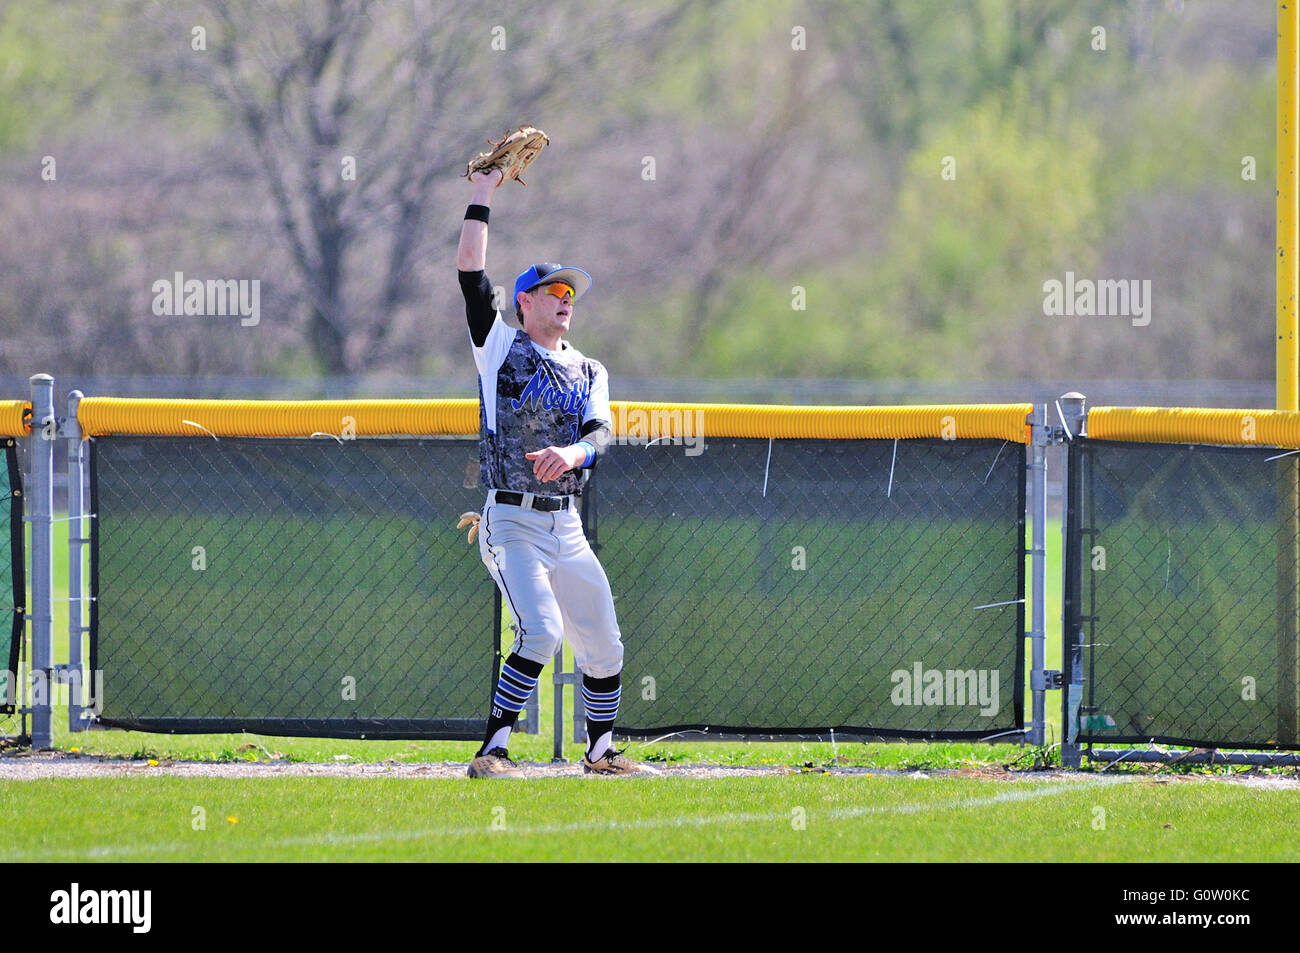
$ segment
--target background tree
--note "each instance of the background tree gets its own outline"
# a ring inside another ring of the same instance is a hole
[[[937,5],[885,0],[731,0],[705,5],[672,0],[632,5],[354,0],[269,4],[244,0],[135,0],[107,5],[31,0],[0,6],[0,208],[11,237],[0,245],[0,370],[20,381],[37,368],[68,378],[95,373],[293,379],[345,373],[368,383],[439,375],[455,393],[473,393],[452,259],[467,190],[459,175],[468,156],[518,121],[536,123],[554,136],[529,189],[503,188],[494,220],[490,275],[501,285],[533,260],[578,261],[597,277],[574,328],[575,344],[602,357],[616,377],[988,380],[1041,377],[1053,368],[1099,378],[1271,378],[1274,8],[1270,3],[983,0]],[[1044,316],[1042,284],[1067,272],[1153,281],[1152,325]],[[252,329],[230,320],[153,314],[151,284],[178,272],[190,277],[260,279],[262,322]],[[45,156],[57,160],[57,178],[42,177]],[[941,178],[945,156],[955,159],[956,179]]]

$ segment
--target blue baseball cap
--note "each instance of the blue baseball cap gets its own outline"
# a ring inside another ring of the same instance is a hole
[[[573,286],[575,294],[574,301],[581,298],[591,286],[592,278],[588,273],[578,268],[554,263],[540,263],[532,265],[518,276],[515,283],[515,298],[519,293],[530,291],[543,284],[561,281]]]

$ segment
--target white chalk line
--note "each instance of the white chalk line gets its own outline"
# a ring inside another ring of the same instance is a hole
[[[520,825],[507,824],[500,830],[493,829],[490,824],[395,831],[376,831],[345,834],[321,833],[245,845],[256,850],[268,851],[307,846],[343,847],[352,845],[483,836],[498,836],[512,841],[521,837],[587,832],[623,832],[666,829],[696,828],[730,824],[789,823],[792,814],[788,811],[757,813],[732,813],[604,821],[588,820],[560,824]],[[946,802],[920,802],[896,805],[876,805],[808,811],[809,822],[851,820],[868,816],[909,815],[976,808],[1005,803],[1034,800],[1073,791],[1083,791],[1098,785],[1127,783],[1122,777],[1096,779],[1086,786],[1075,783],[1048,785],[984,797],[968,797]],[[156,844],[112,845],[84,848],[66,848],[17,854],[0,853],[0,861],[56,861],[56,854],[79,860],[93,860],[140,855],[190,852],[203,846],[199,839],[206,832],[196,832],[197,838]]]

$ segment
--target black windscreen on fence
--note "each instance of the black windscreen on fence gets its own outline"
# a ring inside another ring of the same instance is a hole
[[[104,671],[103,724],[149,731],[250,731],[273,734],[385,737],[478,738],[494,677],[496,592],[474,547],[454,528],[458,513],[482,508],[476,439],[223,439],[114,436],[95,439],[92,454],[93,564],[92,669]]]
[[[611,582],[626,651],[619,731],[638,737],[685,729],[772,734],[840,733],[903,738],[983,738],[1022,727],[1023,720],[1024,446],[999,440],[784,440],[709,438],[706,450],[664,444],[616,447],[596,470],[587,528]]]
[[[1224,747],[1294,748],[1297,711],[1295,689],[1295,504],[1297,457],[1278,450],[1081,440],[1071,446],[1071,480],[1077,477],[1075,538],[1068,540],[1080,594],[1067,622],[1083,632],[1080,739],[1081,743],[1148,742]]]
[[[8,541],[9,551],[0,561],[0,592],[12,594],[11,618],[7,624],[0,622],[0,656],[6,663],[6,673],[0,693],[0,713],[13,713],[16,707],[19,657],[24,630],[25,582],[24,568],[25,536],[23,518],[22,480],[15,437],[6,437],[4,441],[5,464],[0,470],[0,489],[7,501],[0,505],[0,537]]]
[[[839,733],[898,738],[988,738],[1023,726],[1024,447],[1000,440],[769,440],[713,438],[702,453],[683,446],[615,446],[595,471],[584,500],[587,526],[611,582],[627,652],[619,729],[635,736],[686,728],[759,734]],[[328,440],[105,437],[93,444],[92,667],[103,672],[102,724],[146,730],[392,737],[478,737],[494,675],[497,594],[474,547],[453,529],[457,513],[482,508],[475,439]]]

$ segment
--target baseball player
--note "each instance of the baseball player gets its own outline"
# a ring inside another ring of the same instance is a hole
[[[481,557],[508,604],[516,635],[511,652],[502,664],[483,743],[467,772],[470,778],[523,777],[508,753],[509,733],[544,667],[567,636],[583,674],[582,692],[587,714],[588,746],[582,761],[584,772],[602,774],[650,773],[610,747],[619,703],[623,648],[607,577],[585,537],[578,510],[584,475],[605,450],[612,432],[606,369],[565,341],[575,303],[591,286],[591,277],[580,269],[548,263],[529,266],[515,281],[514,308],[523,330],[510,328],[492,304],[492,286],[485,273],[489,202],[503,174],[495,170],[471,174],[472,202],[466,211],[457,259],[480,395],[480,475],[487,492],[478,532]]]

